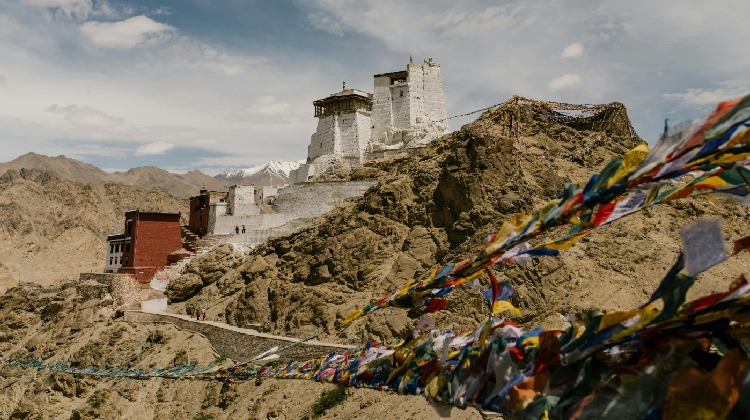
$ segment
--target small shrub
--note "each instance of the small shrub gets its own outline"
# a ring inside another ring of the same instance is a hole
[[[337,387],[320,395],[320,396],[316,402],[312,404],[311,409],[315,417],[323,415],[328,410],[344,402],[347,396],[345,387],[338,386]]]

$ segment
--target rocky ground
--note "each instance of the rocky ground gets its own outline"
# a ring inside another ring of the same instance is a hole
[[[640,141],[627,131],[627,115],[622,107],[597,128],[552,123],[522,113],[519,136],[510,137],[492,112],[408,157],[374,162],[349,176],[375,176],[380,180],[366,195],[317,219],[311,226],[295,234],[273,240],[247,254],[226,245],[195,259],[167,291],[172,310],[184,313],[196,307],[208,307],[208,318],[238,325],[259,324],[268,332],[299,337],[320,332],[322,340],[355,343],[371,338],[385,342],[410,330],[421,312],[387,308],[342,330],[341,321],[348,313],[439,264],[462,259],[474,252],[510,213],[530,211],[559,192],[564,182],[584,182],[613,156],[620,155]],[[527,266],[498,270],[498,275],[511,281],[516,292],[512,302],[523,311],[515,320],[526,325],[560,326],[561,315],[585,308],[622,309],[641,304],[654,289],[680,250],[679,228],[700,217],[720,217],[727,241],[750,234],[750,211],[728,199],[693,198],[650,209],[598,230],[556,258],[536,258]],[[313,404],[334,386],[305,381],[255,380],[231,386],[195,381],[101,379],[5,367],[0,372],[0,418],[277,418],[313,417]],[[105,368],[170,367],[189,361],[205,364],[221,358],[204,338],[166,324],[139,325],[124,321],[110,297],[99,298],[71,287],[58,292],[25,285],[9,289],[0,299],[0,355],[9,357]],[[369,390],[347,389],[344,400],[325,411],[324,417],[351,418],[481,418],[475,409],[446,412],[418,397],[405,397]],[[436,314],[439,329],[468,327],[487,316],[485,303],[476,290],[465,287],[450,295],[448,308]],[[741,273],[750,273],[750,256],[743,253],[701,275],[692,294],[724,289]],[[40,222],[3,222],[6,230],[14,223],[33,238]],[[3,184],[1,192],[30,189],[26,179]],[[18,207],[14,220],[25,221],[31,210]],[[98,193],[92,190],[84,202],[97,202]],[[44,182],[34,181],[33,187],[44,191]]]

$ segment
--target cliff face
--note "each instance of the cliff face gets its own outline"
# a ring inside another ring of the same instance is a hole
[[[304,231],[268,242],[193,299],[204,302],[209,299],[229,324],[262,323],[271,332],[301,336],[318,332],[349,342],[372,338],[388,341],[411,327],[421,312],[387,308],[340,331],[340,321],[351,311],[379,298],[432,267],[461,259],[476,251],[508,215],[531,210],[560,192],[565,182],[584,182],[614,156],[622,155],[641,141],[632,131],[625,108],[620,104],[572,111],[553,104],[523,100],[513,107],[485,113],[480,119],[403,159],[373,162],[364,170],[379,174],[379,182],[359,200],[329,213]],[[536,258],[526,267],[505,268],[499,275],[510,279],[516,291],[515,304],[524,310],[519,322],[553,324],[559,321],[557,314],[571,309],[594,306],[609,308],[636,306],[651,291],[678,252],[678,228],[701,215],[721,216],[729,236],[748,233],[748,210],[729,202],[695,199],[630,217],[595,233],[558,258]],[[439,327],[463,327],[486,316],[485,303],[475,289],[460,288],[450,298],[448,309],[437,314]],[[729,263],[715,281],[731,282],[738,271]]]

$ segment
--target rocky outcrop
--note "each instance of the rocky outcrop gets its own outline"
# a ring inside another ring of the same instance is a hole
[[[183,302],[196,295],[204,287],[215,283],[224,277],[226,273],[234,268],[241,261],[241,256],[235,254],[234,247],[230,244],[223,244],[214,248],[211,252],[199,257],[195,259],[183,269],[182,274],[176,278],[171,280],[167,286],[165,293],[172,302]]]

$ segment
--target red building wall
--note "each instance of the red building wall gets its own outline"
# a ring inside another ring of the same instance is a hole
[[[201,190],[201,195],[192,197],[190,197],[189,229],[195,234],[201,237],[206,235],[207,231],[210,203],[210,195]]]
[[[135,211],[125,213],[126,224],[124,233],[131,236],[131,246],[129,252],[124,252],[123,257],[127,262],[118,272],[135,274],[137,280],[142,282],[151,279],[156,272],[168,264],[168,257],[170,253],[182,248],[179,213],[151,213]]]

